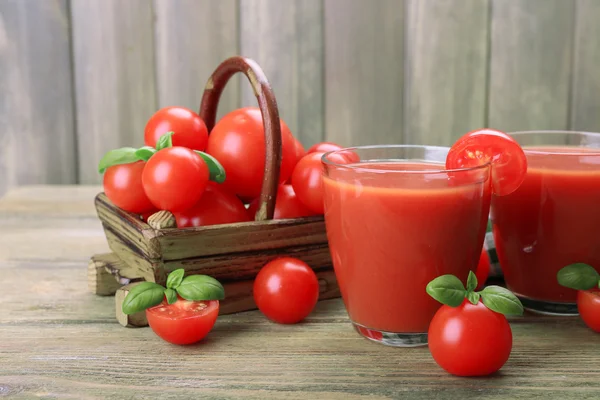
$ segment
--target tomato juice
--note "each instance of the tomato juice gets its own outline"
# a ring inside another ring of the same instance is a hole
[[[486,228],[491,196],[490,172],[489,165],[452,173],[444,170],[443,157],[431,163],[428,159],[384,162],[365,162],[360,148],[356,149],[363,162],[349,165],[334,165],[325,160],[326,170],[323,179],[326,227],[333,264],[347,312],[358,331],[371,330],[383,332],[383,339],[387,334],[424,335],[425,344],[429,323],[440,305],[425,292],[426,285],[433,279],[444,274],[454,274],[465,282],[470,269],[475,271],[480,257]],[[406,340],[402,343],[388,343],[402,346],[414,343]]]
[[[500,263],[508,288],[520,297],[526,307],[544,312],[557,313],[570,313],[559,303],[575,303],[577,294],[575,290],[560,286],[555,275],[561,268],[574,263],[587,263],[600,271],[600,155],[600,149],[566,146],[523,146],[529,163],[525,181],[514,193],[501,197],[494,197],[492,201],[492,215],[494,238]],[[572,312],[577,312],[573,305]],[[600,135],[595,139],[600,141]]]

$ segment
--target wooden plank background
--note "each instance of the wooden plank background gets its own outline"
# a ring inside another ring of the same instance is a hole
[[[489,126],[510,131],[529,129],[576,129],[600,132],[600,0],[323,0],[1,0],[0,9],[0,195],[10,187],[28,183],[99,183],[96,164],[106,150],[118,146],[142,144],[145,122],[156,109],[172,104],[198,109],[204,83],[219,61],[238,53],[255,59],[264,68],[277,96],[283,118],[306,147],[324,139],[347,145],[390,143],[448,144],[468,130]],[[218,109],[221,115],[241,105],[255,104],[248,83],[237,78],[230,83]]]

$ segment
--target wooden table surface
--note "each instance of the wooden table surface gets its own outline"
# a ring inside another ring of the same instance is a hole
[[[0,397],[21,398],[129,399],[146,398],[213,398],[360,399],[414,398],[418,399],[519,398],[600,399],[600,365],[596,358],[600,349],[600,336],[588,329],[576,318],[526,316],[511,319],[514,338],[513,353],[499,374],[486,378],[459,378],[448,375],[436,365],[426,347],[407,349],[392,348],[370,342],[360,337],[352,329],[340,299],[320,302],[311,316],[303,324],[284,326],[268,322],[260,313],[255,311],[220,317],[205,342],[188,347],[178,347],[159,340],[149,328],[124,328],[115,321],[113,297],[100,297],[87,292],[87,261],[92,254],[109,251],[93,206],[93,198],[99,187],[65,187],[39,186],[18,188],[8,193],[0,203]]]

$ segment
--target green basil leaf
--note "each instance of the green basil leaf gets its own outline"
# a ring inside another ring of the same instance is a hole
[[[156,146],[156,150],[158,151],[165,148],[172,147],[172,135],[175,133],[171,131],[166,133],[161,136],[157,142]]]
[[[466,290],[469,292],[471,292],[475,290],[477,286],[477,279],[475,273],[472,272],[474,271],[469,271],[469,273],[467,281],[467,286]]]
[[[520,300],[508,289],[498,286],[488,286],[479,292],[481,296],[484,305],[493,311],[506,315],[522,315],[524,310]]]
[[[142,311],[146,309],[157,305],[161,303],[164,297],[165,288],[153,282],[142,282],[131,289],[125,298],[122,307],[123,314],[131,314]]]
[[[582,263],[576,263],[565,267],[558,271],[557,276],[558,283],[563,286],[573,289],[580,290],[587,290],[599,285],[600,276],[596,270],[590,265]]]
[[[132,163],[140,160],[136,155],[137,149],[132,147],[122,147],[124,148],[115,149],[108,151],[102,158],[99,163],[98,168],[99,173],[104,173],[107,168],[116,165]]]
[[[480,296],[480,294],[476,292],[471,291],[469,292],[468,292],[466,296],[468,300],[471,304],[475,305],[479,302]]]
[[[146,161],[156,153],[156,150],[153,148],[148,146],[144,146],[136,151],[135,153],[136,157],[140,160]]]
[[[463,283],[454,275],[442,275],[429,282],[426,288],[426,292],[437,301],[452,307],[456,307],[463,303],[466,293]]]
[[[175,290],[168,288],[167,288],[164,293],[167,300],[168,304],[172,304],[176,302],[178,298],[177,296],[177,292]]]
[[[185,299],[193,301],[210,300],[222,300],[225,296],[224,287],[215,279],[206,275],[191,275],[184,278],[180,285],[176,289],[179,295]]]
[[[210,181],[211,180],[218,183],[223,183],[226,178],[226,174],[225,170],[221,164],[219,163],[217,159],[210,155],[206,153],[197,150],[193,150],[202,158],[207,165],[209,170],[210,177]]]
[[[184,269],[180,268],[171,272],[168,276],[166,284],[167,288],[176,289],[181,283],[183,279],[184,275]]]

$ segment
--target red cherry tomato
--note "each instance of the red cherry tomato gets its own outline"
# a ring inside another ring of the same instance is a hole
[[[143,188],[154,205],[159,209],[174,212],[183,211],[190,208],[198,202],[205,190],[209,179],[209,170],[202,158],[191,150],[184,147],[170,147],[161,150],[154,154],[147,162],[142,175]]]
[[[255,198],[260,195],[265,169],[265,138],[262,117],[259,109],[255,107],[248,107],[236,110],[224,116],[215,126],[211,132],[208,142],[207,152],[219,160],[226,172],[227,177],[223,185],[233,193],[245,198]],[[284,121],[280,120],[282,139],[282,158],[279,181],[281,183],[286,181],[290,175],[296,162],[296,147],[295,140]]]
[[[295,140],[295,145],[296,159],[296,163],[307,154],[307,153],[304,147],[300,141],[296,139]]]
[[[505,316],[489,309],[480,301],[476,306],[466,300],[456,308],[444,305],[440,308],[434,316],[430,324],[428,334],[428,343],[430,351],[435,361],[446,371],[456,376],[482,376],[491,374],[499,370],[508,359],[512,348],[512,334],[510,326]]]
[[[107,197],[118,207],[126,211],[133,213],[141,214],[152,211],[156,208],[145,193],[142,182],[142,174],[146,164],[144,161],[138,161],[133,163],[116,165],[110,167],[106,169],[103,180],[104,191]]]
[[[334,143],[328,142],[321,142],[315,144],[308,149],[307,154],[317,152],[324,153],[332,151],[340,150],[343,148],[342,147]]]
[[[204,338],[212,329],[217,319],[219,312],[219,300],[207,301],[190,301],[179,298],[176,302],[170,305],[165,301],[158,305],[150,308],[146,310],[146,315],[149,325],[156,334],[164,340],[173,344],[184,345],[195,343]]]
[[[145,145],[155,147],[158,140],[161,136],[168,132],[174,132],[172,139],[173,146],[178,146],[187,147],[196,150],[205,151],[208,140],[208,131],[204,122],[197,113],[187,108],[181,107],[165,107],[156,112],[148,121],[145,128]]]
[[[479,262],[475,274],[477,279],[478,285],[476,291],[484,287],[484,285],[488,278],[490,270],[490,260],[489,255],[486,249],[484,248],[481,253]]]
[[[321,160],[324,153],[318,152],[309,153],[298,162],[292,174],[292,186],[299,200],[314,213],[320,214],[324,214],[323,193],[322,182],[323,166]]]
[[[178,228],[205,226],[250,221],[246,208],[239,198],[218,188],[215,184],[209,184],[199,201],[190,209],[174,214]]]
[[[319,284],[315,273],[307,264],[300,260],[288,257],[283,257],[270,262],[261,269],[254,282],[253,293],[255,302],[260,311],[269,319],[278,323],[287,324],[294,324],[306,318],[313,310],[318,300],[319,294]]]
[[[515,191],[521,184],[525,177],[527,169],[527,160],[522,148],[513,138],[502,132],[490,129],[484,129],[470,132],[459,138],[451,148],[446,158],[446,168],[451,169],[475,167],[490,162],[492,163],[492,186],[495,194],[500,196],[507,195]]]
[[[313,212],[304,205],[297,197],[292,186],[289,184],[284,184],[279,186],[274,213],[274,219],[287,219],[305,217],[316,215],[319,215]],[[258,198],[251,202],[248,211],[253,221],[257,210],[259,198]]]
[[[600,333],[600,289],[596,288],[591,290],[581,291],[583,290],[578,291],[577,302],[578,310],[582,319],[588,327],[596,332]]]

